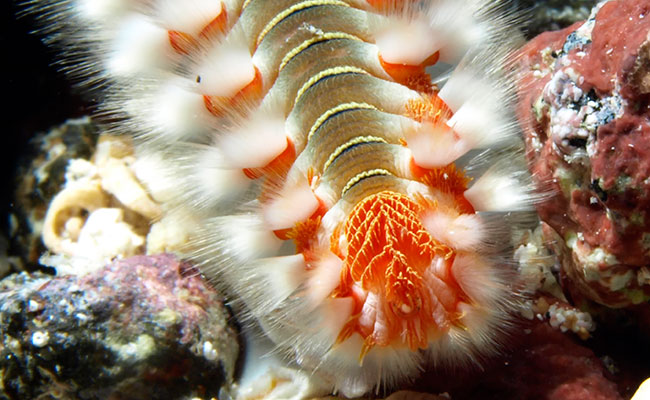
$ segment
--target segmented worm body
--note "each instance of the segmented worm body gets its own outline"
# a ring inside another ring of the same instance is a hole
[[[241,303],[282,354],[343,394],[356,395],[414,378],[427,366],[470,364],[494,353],[514,307],[514,292],[507,282],[510,269],[504,252],[510,236],[501,216],[529,208],[532,196],[516,149],[520,142],[508,108],[512,100],[507,62],[515,36],[508,27],[515,19],[500,1],[278,0],[52,0],[32,2],[35,10],[52,21],[52,38],[66,45],[70,71],[103,88],[105,95],[103,112],[119,120],[114,129],[137,133],[141,155],[158,160],[162,172],[176,187],[171,203],[192,213],[198,222],[196,238],[191,244],[205,274]]]

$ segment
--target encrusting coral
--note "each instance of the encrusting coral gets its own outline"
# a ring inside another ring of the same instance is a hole
[[[519,106],[520,119],[526,124],[525,137],[534,177],[552,187],[554,194],[538,206],[540,217],[558,236],[549,231],[548,240],[557,240],[557,254],[563,258],[563,272],[567,278],[565,284],[572,287],[574,296],[586,298],[611,307],[623,307],[647,302],[650,297],[650,216],[650,115],[647,105],[649,92],[650,4],[644,1],[620,0],[602,3],[586,22],[580,22],[561,31],[544,33],[526,45],[522,52],[522,96]]]

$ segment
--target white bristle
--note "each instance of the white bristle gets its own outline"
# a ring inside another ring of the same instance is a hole
[[[145,16],[137,15],[132,15],[119,28],[117,36],[111,44],[110,56],[105,66],[111,74],[117,77],[129,77],[141,74],[150,74],[167,67],[170,60],[169,53],[170,49],[167,31]]]
[[[477,211],[521,211],[530,209],[532,205],[530,191],[533,188],[522,183],[517,176],[508,175],[507,173],[512,171],[497,171],[493,168],[481,177],[464,193],[465,197]]]
[[[243,40],[239,38],[239,35],[231,35],[226,41],[217,44],[212,48],[207,50],[205,56],[196,68],[195,74],[199,83],[199,91],[203,94],[211,96],[232,97],[237,93],[254,80],[256,72],[252,57]]]
[[[458,250],[475,250],[481,243],[484,237],[483,225],[479,216],[472,214],[451,215],[441,211],[436,210],[425,214],[422,218],[423,224],[427,230],[434,238],[451,247]]]
[[[330,295],[333,290],[338,286],[341,269],[343,263],[342,260],[332,253],[327,253],[314,262],[307,278],[307,289],[306,298],[314,307],[319,304]]]
[[[424,168],[434,168],[446,166],[454,161],[467,152],[472,147],[467,141],[459,140],[451,129],[443,125],[426,123],[423,123],[416,129],[407,133],[406,138],[408,148],[411,150],[415,163]]]
[[[264,206],[263,213],[270,229],[275,230],[290,228],[300,221],[305,220],[311,216],[319,207],[319,202],[306,179],[302,179],[296,182],[288,182],[281,190],[268,204]]]
[[[146,96],[142,92],[140,100],[128,102],[129,112],[137,119],[143,121],[145,125],[158,135],[157,140],[164,140],[168,142],[175,142],[180,140],[194,138],[203,134],[210,129],[210,121],[212,117],[205,108],[203,97],[198,93],[192,90],[195,85],[190,81],[181,78],[177,78],[166,82],[154,92]]]
[[[498,80],[488,81],[479,75],[484,72],[478,71],[456,71],[440,90],[439,95],[452,110],[454,114],[447,123],[459,136],[473,147],[478,148],[483,148],[507,142],[517,134],[516,127],[509,114],[504,112],[504,104],[508,104],[512,98],[506,83]]]
[[[218,140],[218,146],[222,151],[225,158],[233,168],[260,168],[265,166],[282,153],[287,147],[288,143],[285,131],[284,120],[280,117],[265,115],[259,116],[251,116],[244,126],[233,128],[231,132],[222,136]]]
[[[107,19],[111,19],[124,14],[128,11],[131,2],[127,0],[80,0],[75,6],[82,17],[97,22],[105,23]]]
[[[455,258],[451,268],[452,273],[457,282],[474,303],[479,304],[494,304],[495,300],[500,298],[499,294],[502,289],[502,284],[494,275],[495,267],[490,266],[488,261],[470,253],[460,253]]]
[[[229,168],[218,148],[206,145],[187,143],[176,147],[168,153],[146,151],[139,155],[137,160],[133,167],[138,177],[150,190],[153,197],[158,201],[178,206],[191,204],[196,210],[215,212],[222,210],[231,206],[230,202],[249,190],[253,182],[246,176],[242,170]]]
[[[413,352],[406,348],[382,347],[375,347],[367,354],[362,363],[362,377],[355,377],[351,372],[359,370],[360,360],[354,350],[362,345],[362,339],[358,336],[354,336],[338,345],[329,352],[325,361],[333,363],[341,377],[337,382],[336,391],[347,398],[357,398],[362,396],[368,391],[363,382],[378,379],[378,375],[386,385],[392,385],[408,377],[417,377],[421,372],[419,366],[422,362],[422,353]]]
[[[345,218],[346,214],[345,210],[343,209],[342,202],[338,202],[331,207],[321,219],[321,225],[324,231],[323,233],[329,237],[336,228],[339,222]]]
[[[325,341],[324,345],[329,346],[334,345],[338,335],[345,324],[347,323],[353,312],[354,303],[352,299],[348,298],[327,298],[322,301],[319,311],[323,314],[321,330],[325,337],[330,339]]]
[[[414,21],[395,19],[387,23],[383,30],[376,34],[375,41],[378,47],[380,55],[384,61],[394,64],[419,65],[429,57],[439,50],[441,46],[432,30],[425,21],[418,20]]]
[[[271,311],[298,289],[305,279],[307,274],[305,261],[302,255],[298,254],[296,255],[268,258],[260,259],[257,263],[256,271],[259,271],[260,277],[259,287],[257,289],[262,298],[258,302],[262,309],[255,311],[258,313],[266,313]]]
[[[447,62],[457,62],[471,46],[485,41],[485,36],[483,30],[483,23],[478,22],[475,13],[475,9],[477,2],[473,1],[460,2],[452,0],[443,0],[438,2],[428,10],[428,15],[430,19],[430,23],[434,30],[434,34],[443,44],[441,47],[441,60]]]
[[[198,159],[190,162],[188,166],[190,182],[197,197],[196,200],[205,199],[206,204],[218,204],[220,200],[238,195],[248,188],[251,182],[241,169],[223,167],[227,164],[223,160],[222,153],[219,149],[212,147],[207,147],[199,153]]]
[[[432,4],[426,12],[436,35],[444,44],[440,52],[441,62],[456,63],[468,52],[473,48],[482,48],[486,54],[507,47],[514,39],[518,40],[516,32],[512,29],[518,22],[514,16],[503,12],[504,1],[469,0],[465,1],[447,0],[441,0],[430,3]]]
[[[198,35],[202,29],[214,19],[222,13],[222,2],[211,0],[185,0],[181,2],[172,0],[161,0],[157,6],[159,11],[158,15],[166,28],[170,30],[178,31],[192,35]]]
[[[313,190],[314,194],[326,207],[331,208],[336,203],[338,194],[330,185],[324,184],[320,184]]]
[[[498,96],[496,91],[482,93],[474,92],[457,110],[447,123],[461,138],[465,142],[472,148],[484,148],[505,142],[512,138],[518,131],[509,126],[510,122],[505,119],[503,113],[497,109],[501,103],[493,99]],[[472,85],[475,89],[481,85]]]
[[[450,335],[452,339],[459,348],[464,348],[469,351],[473,348],[495,347],[493,331],[504,328],[504,326],[495,326],[495,323],[504,323],[500,319],[505,317],[499,310],[486,307],[478,307],[462,302],[457,306],[463,316],[462,320],[464,327],[452,329]],[[480,360],[474,358],[473,362],[480,364]],[[472,333],[468,335],[468,331]]]
[[[200,244],[202,240],[206,241],[205,246],[198,248],[197,252],[208,252],[208,254],[219,254],[220,262],[213,265],[206,265],[207,271],[211,268],[226,268],[232,273],[231,278],[235,281],[240,281],[248,271],[240,267],[258,259],[276,256],[282,244],[281,240],[276,237],[273,232],[266,229],[257,215],[247,214],[238,214],[211,218],[206,220],[201,233],[202,239],[198,240],[196,244]],[[203,254],[201,259],[206,259]]]
[[[169,202],[178,196],[177,192],[178,188],[174,183],[166,167],[169,163],[163,159],[161,155],[157,153],[147,152],[143,154],[139,154],[136,160],[131,166],[139,181],[144,183],[153,199],[160,203]]]
[[[438,95],[453,112],[455,112],[467,101],[472,97],[475,92],[475,86],[482,83],[476,77],[468,73],[454,72],[449,79],[440,90]],[[490,89],[485,87],[478,90],[486,91]]]

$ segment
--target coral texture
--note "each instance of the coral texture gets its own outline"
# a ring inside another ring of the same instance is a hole
[[[584,297],[612,307],[622,307],[647,301],[650,293],[650,217],[650,127],[648,103],[650,90],[650,14],[650,5],[647,1],[620,0],[607,2],[595,9],[588,21],[575,24],[561,31],[544,33],[532,41],[523,49],[520,118],[525,128],[527,150],[535,175],[552,193],[538,208],[541,219],[557,232],[559,254],[565,254],[563,269],[576,299]]]

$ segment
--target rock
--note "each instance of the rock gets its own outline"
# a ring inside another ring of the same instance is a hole
[[[591,9],[599,0],[512,0],[520,9],[524,9],[528,14],[524,23],[527,36],[531,38],[545,31],[561,29],[578,21],[586,19],[589,15]]]
[[[137,158],[131,137],[126,135],[118,136],[104,133],[99,135],[92,157],[64,159],[65,181],[59,179],[56,195],[51,197],[44,216],[42,210],[38,216],[31,219],[31,226],[38,227],[32,233],[39,246],[34,248],[32,252],[48,250],[38,260],[42,265],[55,268],[58,275],[67,274],[82,275],[102,267],[113,259],[127,257],[145,253],[151,254],[183,252],[192,238],[197,222],[175,203],[165,203],[165,192],[174,189],[165,184],[165,176],[153,168],[152,156],[144,156]]]
[[[607,400],[622,399],[615,384],[608,378],[603,362],[594,355],[593,351],[544,324],[533,325],[532,331],[525,339],[523,348],[499,371],[493,371],[490,381],[500,382],[502,392],[507,389],[512,395],[499,398],[524,399],[545,399],[580,400],[584,399],[597,400]]]
[[[506,357],[498,364],[491,365],[482,372],[455,390],[450,390],[451,398],[455,400],[468,400],[479,399],[483,400],[512,399],[543,400],[622,400],[615,384],[610,379],[602,361],[594,355],[593,351],[544,323],[531,325],[530,333],[521,338],[521,342],[514,353]]]
[[[13,274],[0,283],[0,398],[17,399],[56,398],[67,399],[149,399],[216,398],[221,390],[232,385],[239,348],[236,331],[228,324],[229,315],[216,291],[205,284],[195,269],[169,255],[138,256],[118,261],[83,277],[69,276],[52,278],[42,274]]]
[[[63,186],[66,168],[70,160],[77,158],[89,158],[95,147],[97,127],[87,118],[66,121],[67,122],[33,138],[30,142],[31,148],[17,168],[12,206],[9,215],[9,261],[15,271],[34,270],[38,265],[38,259],[45,248],[41,239],[42,226],[49,203],[54,196]]]
[[[647,301],[650,297],[650,217],[650,125],[649,95],[650,3],[635,0],[619,0],[606,2],[595,8],[587,22],[577,23],[561,31],[543,33],[522,49],[519,116],[524,129],[528,154],[535,177],[549,195],[538,207],[541,219],[550,226],[548,239],[557,239],[557,252],[563,260],[566,288],[572,293],[575,301],[583,297],[611,307],[624,307]]]

